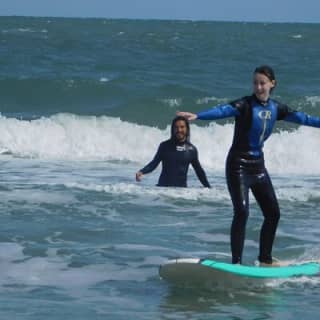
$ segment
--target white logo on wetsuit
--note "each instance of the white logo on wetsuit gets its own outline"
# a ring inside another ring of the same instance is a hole
[[[265,110],[261,111],[258,114],[260,118],[261,119],[265,120],[269,120],[271,119],[271,115],[272,115],[271,111]]]
[[[176,150],[179,151],[186,151],[186,149],[185,145],[181,146],[176,146]]]
[[[271,115],[272,115],[271,111],[267,110],[263,110],[258,113],[259,118],[263,120],[263,126],[261,136],[260,134],[259,144],[262,144],[264,140],[265,133],[267,128],[267,123],[266,125],[267,120],[271,120]]]

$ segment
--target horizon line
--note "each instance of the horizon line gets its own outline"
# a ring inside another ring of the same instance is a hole
[[[23,15],[17,14],[19,15],[4,14],[6,15],[0,15],[0,18],[46,18],[69,19],[91,19],[104,20],[102,19],[111,20],[118,20],[141,21],[161,21],[166,22],[171,21],[194,22],[213,22],[236,23],[250,23],[273,24],[319,24],[320,22],[310,21],[269,21],[265,20],[265,21],[250,20],[214,19],[202,19],[180,18],[153,18],[155,17],[147,18],[140,18],[142,17],[136,18],[114,17],[92,16],[74,16],[52,15],[54,16],[46,15]]]

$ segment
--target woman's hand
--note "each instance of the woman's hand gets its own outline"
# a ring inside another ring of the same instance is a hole
[[[197,119],[197,115],[193,113],[189,112],[182,112],[178,111],[176,114],[177,116],[181,116],[185,118],[190,121],[196,120]]]

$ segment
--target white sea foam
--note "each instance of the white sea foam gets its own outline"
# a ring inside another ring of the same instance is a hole
[[[182,99],[180,98],[166,98],[168,99],[164,99],[160,100],[165,104],[168,105],[168,106],[173,108],[174,107],[180,106],[182,103]]]
[[[101,77],[100,80],[100,82],[108,82],[111,80],[109,78],[105,77]]]
[[[14,243],[0,243],[0,260],[1,258],[0,270],[1,274],[0,285],[4,291],[7,285],[22,285],[31,287],[38,286],[49,286],[61,288],[73,294],[78,295],[79,289],[86,290],[97,283],[110,280],[115,281],[128,281],[132,280],[139,281],[144,281],[149,277],[153,275],[154,271],[151,267],[143,272],[138,268],[143,264],[149,263],[148,261],[127,266],[120,266],[112,263],[91,265],[75,268],[70,267],[70,256],[58,256],[56,248],[48,249],[47,253],[45,257],[33,257],[25,255],[23,251],[24,249],[21,245]]]
[[[33,32],[35,31],[29,28],[18,28],[18,31],[21,32]]]
[[[70,114],[59,114],[54,116],[30,121],[0,117],[0,150],[4,153],[9,153],[15,156],[31,158],[73,160],[104,160],[131,161],[143,164],[152,159],[160,142],[167,139],[170,134],[170,127],[163,130],[156,128],[122,121],[118,118],[87,116],[78,116]],[[293,131],[283,131],[273,134],[265,144],[265,155],[267,167],[271,173],[282,174],[312,175],[320,173],[320,164],[318,160],[320,147],[320,132],[317,128],[301,127]],[[195,124],[191,124],[191,135],[192,141],[198,148],[200,159],[204,167],[216,171],[223,172],[227,153],[231,143],[233,134],[233,124],[220,125],[212,122],[206,127],[200,127]]]
[[[55,116],[29,121],[0,117],[0,149],[17,156],[46,159],[90,160],[115,160],[144,161],[150,157],[150,150],[154,151],[159,141],[163,140],[170,132],[125,122],[115,118],[99,117],[83,117],[67,114],[60,114]]]
[[[200,98],[196,100],[196,104],[210,104],[210,103],[214,104],[218,104],[225,103],[229,101],[229,99],[225,98],[218,98],[214,96],[210,97],[208,97]]]
[[[46,29],[37,30],[30,28],[15,28],[11,29],[8,29],[2,30],[2,33],[17,33],[15,32],[24,33],[48,33],[48,30]]]
[[[306,102],[311,104],[313,108],[314,107],[320,105],[320,96],[306,96],[305,98]]]
[[[157,198],[162,197],[174,199],[180,199],[196,201],[208,201],[210,202],[225,201],[230,199],[229,195],[225,186],[214,186],[210,189],[202,188],[170,188],[148,187],[141,187],[135,184],[119,183],[114,184],[110,185],[86,184],[78,183],[75,182],[71,183],[67,183],[64,185],[68,188],[75,188],[88,191],[104,192],[115,195],[129,195],[141,197],[153,197]]]
[[[0,195],[3,203],[10,202],[23,202],[25,206],[26,203],[31,204],[60,204],[73,203],[77,201],[75,197],[69,194],[64,194],[66,193],[60,191],[50,192],[45,191],[41,190],[26,190],[17,189],[13,190],[10,190],[10,192],[6,192],[0,191]]]
[[[225,183],[222,185],[217,182],[214,177],[209,176],[209,180],[214,181],[211,189],[201,188],[163,188],[146,186],[142,186],[135,184],[121,183],[105,184],[87,183],[87,184],[75,182],[64,183],[65,187],[73,189],[78,189],[88,191],[103,192],[114,195],[129,195],[141,198],[152,198],[157,199],[161,198],[166,199],[177,199],[192,201],[201,201],[211,203],[230,201],[230,197]],[[307,202],[311,200],[320,198],[320,192],[316,186],[319,183],[301,183],[295,186],[289,185],[282,185],[275,179],[275,191],[279,200],[294,202]],[[250,192],[250,201],[255,201],[253,197]]]

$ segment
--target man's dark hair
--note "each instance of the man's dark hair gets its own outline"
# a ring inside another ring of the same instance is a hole
[[[177,121],[184,121],[186,125],[187,129],[187,133],[186,138],[187,141],[190,141],[190,126],[189,122],[185,117],[181,116],[177,116],[172,120],[171,129],[171,139],[173,140],[177,139],[175,137],[175,125]]]

